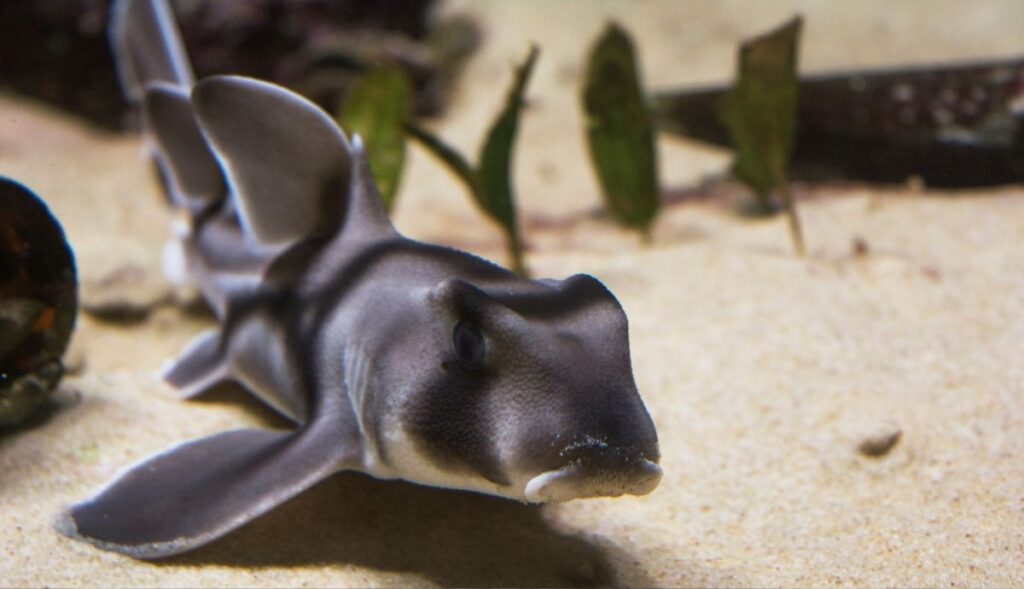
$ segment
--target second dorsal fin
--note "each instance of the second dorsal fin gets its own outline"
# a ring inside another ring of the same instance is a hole
[[[191,96],[197,120],[225,171],[241,221],[247,234],[259,242],[268,245],[282,244],[315,237],[328,237],[358,217],[359,232],[394,232],[375,190],[353,190],[353,151],[343,133],[325,112],[304,98],[277,85],[237,76],[216,76],[199,81]]]
[[[195,120],[187,89],[171,84],[155,83],[148,86],[143,99],[143,114],[145,126],[154,145],[156,159],[170,181],[169,192],[174,203],[196,213],[205,210],[222,199],[225,193],[224,179],[220,169]]]

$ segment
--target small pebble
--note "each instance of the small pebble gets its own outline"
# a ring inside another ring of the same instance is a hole
[[[920,175],[911,175],[906,178],[905,185],[907,191],[917,194],[923,193],[926,188],[925,180]]]
[[[65,376],[79,375],[85,371],[87,362],[85,350],[79,339],[73,339],[64,355],[63,362]]]
[[[136,264],[128,263],[111,270],[97,279],[83,280],[81,295],[81,309],[94,317],[111,322],[132,323],[144,320],[154,308],[171,301],[173,294],[171,287],[157,272],[148,270]]]
[[[921,271],[924,276],[933,282],[938,282],[942,280],[942,275],[940,271],[936,268],[928,266],[929,267],[923,267]]]
[[[851,246],[851,250],[854,257],[866,257],[869,253],[869,246],[866,240],[860,236],[856,236],[852,239]]]
[[[902,436],[902,431],[894,426],[888,425],[883,427],[879,427],[877,431],[866,437],[862,440],[858,446],[858,450],[861,454],[869,457],[878,458],[884,456],[890,452],[900,440]]]

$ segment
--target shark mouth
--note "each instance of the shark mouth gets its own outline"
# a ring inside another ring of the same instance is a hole
[[[616,497],[627,494],[632,495],[644,495],[654,491],[662,476],[662,470],[658,464],[650,460],[642,458],[635,461],[611,466],[603,465],[596,467],[585,461],[574,462],[560,469],[547,471],[533,477],[524,487],[524,496],[528,501],[537,503],[562,502],[578,498],[597,497]]]

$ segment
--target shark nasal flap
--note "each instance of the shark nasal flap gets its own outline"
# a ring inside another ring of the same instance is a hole
[[[564,280],[529,280],[466,252],[407,239],[393,228],[375,185],[360,137],[347,138],[329,115],[308,100],[280,86],[240,76],[211,76],[196,83],[166,0],[118,0],[112,12],[110,37],[124,94],[140,110],[145,144],[161,172],[168,201],[187,218],[169,245],[165,260],[198,289],[215,314],[219,325],[197,336],[162,375],[186,399],[230,380],[239,384],[293,423],[283,432],[244,428],[178,444],[127,467],[93,495],[63,510],[54,525],[63,535],[136,558],[157,559],[191,550],[225,535],[341,469],[536,502],[651,493],[661,479],[657,433],[633,379],[626,314],[613,294],[593,276],[577,275]]]

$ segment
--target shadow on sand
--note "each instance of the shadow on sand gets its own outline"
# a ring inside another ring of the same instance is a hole
[[[49,423],[59,414],[80,404],[82,399],[77,387],[61,384],[58,388],[21,422],[15,425],[0,428],[0,447],[17,436],[34,430],[41,429]]]
[[[619,574],[613,568],[613,551],[577,536],[559,532],[545,521],[540,507],[482,495],[429,488],[398,481],[380,481],[358,473],[340,473],[239,530],[195,552],[160,562],[171,564],[215,564],[244,567],[349,564],[386,571],[416,574],[444,586],[613,586],[629,579],[628,583],[649,587],[641,571],[621,570],[633,562],[625,555],[615,559]]]

